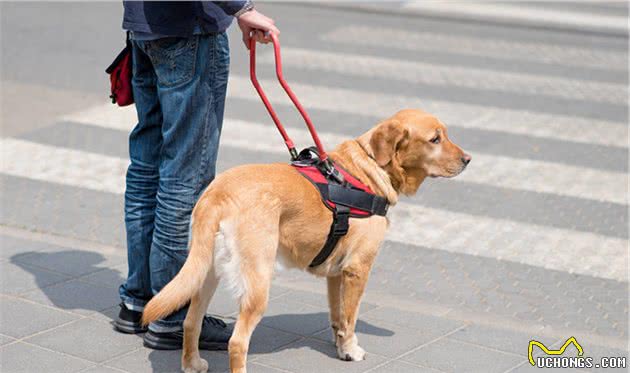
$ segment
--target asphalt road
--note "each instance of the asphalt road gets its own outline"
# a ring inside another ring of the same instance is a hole
[[[492,24],[310,5],[262,3],[258,8],[275,19],[281,30],[285,75],[311,115],[327,145],[358,135],[401,108],[417,107],[433,113],[448,124],[450,137],[474,156],[469,169],[455,180],[428,180],[414,197],[405,198],[391,212],[392,226],[365,295],[368,345],[377,356],[361,370],[402,371],[524,371],[528,339],[540,335],[557,344],[574,335],[596,355],[621,354],[628,346],[628,38],[610,35]],[[2,326],[2,355],[44,354],[42,348],[81,358],[76,370],[105,366],[125,371],[150,360],[155,370],[170,370],[133,344],[97,357],[88,348],[83,355],[64,350],[64,341],[45,339],[47,329],[70,323],[68,338],[115,313],[115,288],[125,274],[122,215],[122,196],[127,155],[126,135],[134,124],[134,108],[120,109],[108,103],[108,81],[104,70],[125,43],[121,26],[122,6],[116,3],[0,3],[2,58],[2,146],[2,209],[0,225],[3,242],[3,313],[30,314],[19,307],[53,307],[71,318],[23,332]],[[248,55],[234,26],[231,30],[232,67],[219,163],[221,171],[242,163],[286,162],[283,145],[248,79]],[[324,310],[323,284],[307,276],[291,272],[277,275],[277,301],[263,325],[304,339],[285,339],[257,359],[256,369],[306,371],[305,365],[286,365],[287,344],[316,346],[326,325]],[[310,145],[303,123],[274,80],[271,47],[259,47],[259,76],[298,146]],[[87,306],[69,301],[73,294],[96,291],[74,285],[100,283],[103,302]],[[235,309],[220,299],[209,310],[232,317]],[[103,258],[96,266],[89,255],[59,248],[84,246]],[[582,8],[612,15],[619,8],[590,5]],[[4,325],[20,322],[12,318],[3,320]]]

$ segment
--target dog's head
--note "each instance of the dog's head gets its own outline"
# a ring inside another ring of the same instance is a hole
[[[471,156],[449,140],[446,126],[432,115],[419,110],[409,110],[400,111],[390,118],[377,125],[369,134],[369,145],[375,162],[388,173],[395,188],[399,193],[408,194],[414,194],[425,177],[454,177],[463,171],[471,160]]]

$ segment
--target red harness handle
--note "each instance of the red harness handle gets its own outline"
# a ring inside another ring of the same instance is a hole
[[[321,161],[326,161],[328,157],[311,120],[306,111],[302,106],[296,96],[290,88],[283,76],[282,69],[282,65],[279,40],[276,35],[270,33],[274,48],[276,75],[281,85],[302,116],[306,124],[318,150]],[[294,144],[289,137],[262,88],[256,76],[256,40],[250,37],[250,78],[255,88],[262,100],[266,108],[282,136],[293,160],[297,158],[297,152]]]

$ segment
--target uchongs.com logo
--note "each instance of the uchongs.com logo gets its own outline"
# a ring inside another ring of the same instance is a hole
[[[540,368],[627,368],[627,358],[622,356],[616,357],[609,356],[607,357],[602,357],[596,361],[593,357],[585,356],[584,351],[582,347],[575,337],[569,337],[559,349],[549,349],[542,343],[535,340],[530,340],[528,348],[528,358],[531,365]],[[564,354],[571,345],[575,347],[577,354],[572,356],[568,353]],[[540,348],[544,354],[539,356],[533,356],[534,347]]]

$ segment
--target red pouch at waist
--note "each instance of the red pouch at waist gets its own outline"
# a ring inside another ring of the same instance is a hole
[[[111,92],[110,97],[113,103],[119,106],[126,106],[134,103],[132,87],[132,60],[131,45],[128,39],[127,41],[127,45],[119,54],[108,68],[106,69],[106,73],[110,75]]]

